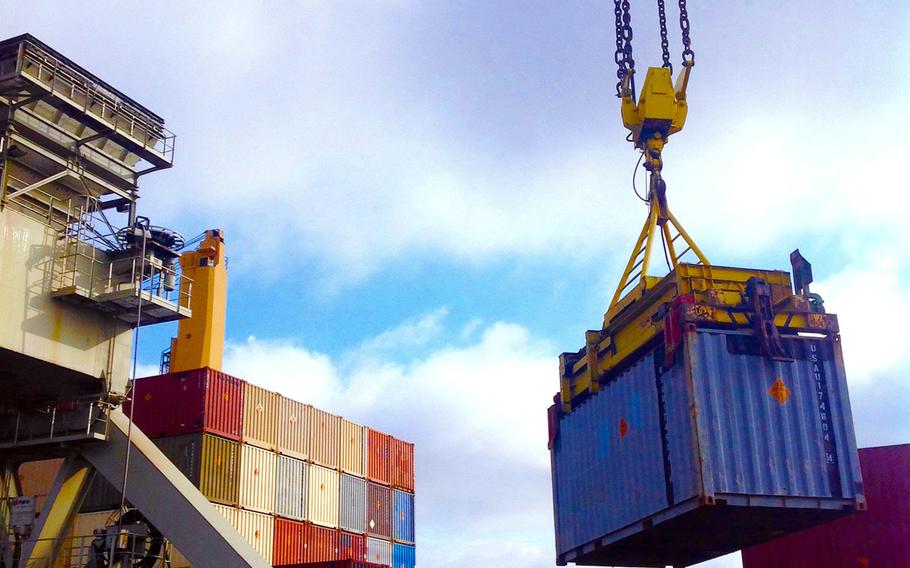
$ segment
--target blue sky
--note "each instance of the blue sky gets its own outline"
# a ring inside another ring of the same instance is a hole
[[[418,443],[418,555],[422,567],[554,565],[544,410],[558,383],[557,354],[580,347],[584,330],[598,326],[645,212],[629,187],[637,155],[626,141],[614,96],[612,5],[607,2],[388,2],[4,3],[0,35],[34,34],[166,118],[178,138],[175,168],[148,176],[142,183],[142,213],[189,236],[214,226],[226,230],[230,261],[227,371]],[[697,60],[690,86],[688,124],[665,151],[670,206],[715,264],[788,269],[787,254],[798,246],[814,266],[818,290],[841,321],[859,442],[865,446],[910,440],[906,383],[910,354],[901,317],[910,307],[910,263],[903,226],[908,145],[903,128],[910,118],[910,8],[903,2],[728,2],[688,1]],[[636,58],[640,68],[660,62],[653,3],[633,2]],[[141,359],[145,368],[155,365],[173,330],[163,326],[142,331]],[[670,44],[675,62],[680,48],[675,31]],[[738,566],[736,557],[714,562],[715,566]]]

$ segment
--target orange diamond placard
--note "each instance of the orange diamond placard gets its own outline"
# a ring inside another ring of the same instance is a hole
[[[779,376],[769,389],[770,395],[777,400],[780,404],[784,404],[790,395],[790,388],[789,390]]]

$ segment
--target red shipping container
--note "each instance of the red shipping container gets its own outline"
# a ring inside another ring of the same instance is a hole
[[[830,568],[898,567],[910,565],[910,444],[859,449],[859,455],[866,500],[867,510],[796,534],[783,537],[742,550],[743,568],[800,568],[814,566]]]
[[[390,485],[390,436],[372,429],[368,429],[368,466],[367,468],[369,480],[385,485]]]
[[[339,531],[339,552],[338,559],[343,560],[348,559],[362,561],[366,560],[366,548],[364,536],[351,533],[344,531]]]
[[[337,529],[326,528],[307,523],[304,533],[303,548],[303,562],[316,562],[338,560],[339,538]]]
[[[367,483],[367,534],[371,536],[379,537],[390,541],[392,533],[391,528],[392,505],[391,492],[390,488],[370,482]]]
[[[303,546],[306,523],[280,518],[276,518],[274,533],[273,555],[272,564],[276,566],[300,563],[304,561],[303,554]]]
[[[414,444],[390,437],[391,454],[392,458],[390,468],[391,485],[396,488],[403,489],[410,492],[414,492]]]
[[[240,440],[242,432],[242,416],[244,381],[211,368],[203,368],[194,370],[138,379],[133,383],[132,401],[134,422],[148,436],[152,438],[202,432],[212,433],[233,440]],[[124,409],[129,416],[131,406],[128,402]]]

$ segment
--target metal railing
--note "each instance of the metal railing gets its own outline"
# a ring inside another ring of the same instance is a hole
[[[0,445],[12,446],[51,443],[82,438],[95,438],[107,436],[109,422],[108,413],[110,405],[95,398],[69,401],[63,404],[32,410],[6,414],[0,420]]]
[[[51,566],[69,568],[84,568],[89,565],[93,558],[98,554],[96,546],[100,539],[115,543],[119,535],[115,532],[106,532],[100,529],[91,535],[76,535],[45,539],[34,539],[30,541],[44,545],[36,548],[56,551],[45,555],[36,555],[31,557],[28,565]],[[150,548],[145,550],[133,550],[119,547],[114,554],[116,564],[110,564],[126,568],[138,565],[140,561],[150,558],[156,559],[151,568],[166,568],[171,566],[171,545],[166,538],[150,537],[142,544]],[[150,554],[149,549],[157,548],[160,543],[160,552]],[[25,541],[20,537],[18,548],[24,548]],[[16,542],[15,535],[10,534],[10,543]],[[112,514],[111,523],[117,522]]]

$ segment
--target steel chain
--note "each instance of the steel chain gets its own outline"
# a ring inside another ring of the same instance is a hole
[[[617,71],[616,73],[618,81],[616,85],[616,91],[617,97],[621,97],[621,87],[623,79],[626,74],[626,70],[624,66],[624,57],[622,33],[622,17],[621,0],[614,0],[615,28],[615,35],[616,49],[614,55],[614,60],[617,66]]]
[[[684,66],[694,66],[695,62],[695,56],[694,52],[691,48],[690,33],[690,25],[686,5],[686,0],[679,0],[680,20],[680,26],[682,34],[682,41],[683,45],[682,60]]]
[[[631,25],[630,5],[629,0],[614,0],[614,12],[616,19],[616,50],[614,59],[618,66],[617,73],[618,82],[616,88],[618,97],[622,97],[622,81],[634,68],[634,63],[632,46],[633,32]]]
[[[670,60],[669,45],[666,20],[665,0],[657,0],[661,41],[662,56],[663,62],[662,67],[670,69],[669,70],[672,77],[673,72],[673,67]]]

